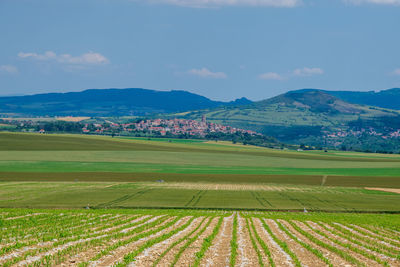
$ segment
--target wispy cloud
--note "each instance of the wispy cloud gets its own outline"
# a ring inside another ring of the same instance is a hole
[[[188,7],[197,8],[217,7],[230,6],[239,6],[262,7],[273,7],[292,8],[298,6],[303,2],[300,0],[135,0],[138,1],[145,1],[151,3],[157,3]]]
[[[187,72],[189,74],[197,76],[204,78],[224,79],[228,77],[227,76],[224,72],[213,72],[208,69],[203,67],[204,68],[198,69],[192,69]]]
[[[285,78],[281,75],[277,73],[273,72],[269,72],[261,74],[259,76],[260,79],[265,80],[284,80]]]
[[[90,52],[83,54],[79,56],[73,56],[69,54],[62,54],[58,55],[52,51],[48,51],[42,54],[33,53],[29,52],[29,53],[20,52],[17,56],[23,59],[31,59],[39,61],[51,61],[60,63],[64,64],[75,65],[100,65],[109,63],[109,60],[104,56],[98,53]]]
[[[13,74],[18,73],[18,71],[17,67],[10,65],[0,65],[0,72],[6,73],[10,73]]]
[[[279,80],[281,81],[289,79],[293,77],[308,77],[316,75],[321,75],[325,72],[320,68],[313,68],[305,67],[303,68],[299,68],[289,72],[285,74],[281,74],[276,72],[271,72],[263,73],[258,76],[259,79],[266,80]]]
[[[400,68],[396,69],[392,72],[393,75],[400,76]]]
[[[368,4],[386,5],[389,5],[400,6],[400,0],[342,0],[346,3],[355,5]]]
[[[321,75],[325,72],[320,68],[311,68],[306,67],[302,68],[296,69],[293,71],[293,75],[298,76],[308,76]]]

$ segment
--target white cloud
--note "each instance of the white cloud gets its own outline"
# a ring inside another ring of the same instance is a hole
[[[202,68],[200,69],[192,69],[188,71],[189,74],[205,78],[224,79],[228,77],[227,76],[225,73],[221,72],[213,72],[206,68]]]
[[[400,67],[399,69],[395,69],[392,73],[394,75],[396,75],[400,76]]]
[[[52,51],[48,51],[43,54],[32,53],[28,53],[20,52],[17,56],[24,59],[28,58],[40,61],[53,61],[65,64],[76,65],[95,65],[106,64],[110,61],[104,56],[98,53],[90,52],[83,54],[79,56],[72,56],[69,54],[62,54],[58,55]]]
[[[263,7],[275,7],[292,8],[297,6],[301,4],[303,0],[146,0],[150,3],[157,3],[174,5],[187,7],[200,8],[214,7],[233,6],[240,6]]]
[[[267,80],[284,80],[284,77],[281,75],[277,73],[273,72],[269,72],[261,74],[259,76],[260,79]]]
[[[0,72],[4,72],[13,74],[18,73],[18,71],[17,67],[10,65],[0,65]]]
[[[357,5],[368,3],[367,4],[390,5],[399,5],[400,7],[400,0],[344,0],[345,3]]]
[[[318,68],[311,68],[305,67],[303,68],[295,69],[293,72],[294,75],[297,76],[308,76],[321,75],[325,72],[322,69]]]
[[[311,68],[306,67],[302,68],[299,68],[289,72],[285,74],[281,74],[274,72],[270,72],[264,73],[259,75],[258,78],[264,80],[285,80],[296,76],[303,77],[307,77],[317,75],[321,75],[325,72],[320,68]]]

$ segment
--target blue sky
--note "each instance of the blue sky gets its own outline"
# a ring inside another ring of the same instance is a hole
[[[78,91],[90,88],[123,88],[136,87],[163,90],[177,89],[190,91],[218,100],[230,100],[244,96],[254,100],[261,100],[291,90],[303,88],[319,88],[333,90],[379,90],[400,86],[400,0],[56,0],[0,0],[0,95],[17,95],[50,92]]]

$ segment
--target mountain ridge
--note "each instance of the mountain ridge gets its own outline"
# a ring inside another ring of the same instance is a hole
[[[139,88],[133,88],[119,89],[111,88],[109,89],[89,89],[79,92],[55,93],[49,93],[10,97],[0,97],[0,113],[9,113],[29,115],[33,115],[64,116],[62,115],[111,116],[136,115],[141,116],[157,113],[181,112],[196,109],[212,108],[220,106],[232,106],[253,103],[246,98],[241,98],[229,102],[215,101],[203,96],[182,90],[161,91]]]
[[[392,88],[378,91],[345,91],[341,90],[337,91],[320,89],[301,89],[288,92],[299,92],[316,91],[320,91],[325,92],[342,100],[350,103],[357,104],[373,106],[384,108],[400,110],[400,88]]]

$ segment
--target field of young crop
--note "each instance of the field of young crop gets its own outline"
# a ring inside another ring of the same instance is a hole
[[[224,142],[215,142],[195,140],[124,138],[101,136],[69,135],[45,135],[22,133],[0,133],[0,208],[81,208],[88,206],[95,208],[180,208],[290,210],[339,211],[400,212],[400,194],[396,193],[400,186],[400,155],[368,154],[364,153],[329,151],[288,151],[241,145]],[[387,191],[372,190],[367,188],[387,188]]]
[[[107,208],[157,208],[224,209],[241,210],[245,209],[302,211],[304,208],[310,211],[385,212],[399,212],[400,194],[393,192],[387,192],[360,188],[342,187],[287,185],[277,184],[247,184],[188,182],[165,182],[161,183],[153,182],[66,182],[6,182],[0,183],[0,207],[5,208],[83,208],[87,206],[98,209]]]
[[[5,209],[0,212],[0,266],[7,266],[400,266],[400,215],[352,214],[247,212],[200,211],[154,210],[36,210]]]

